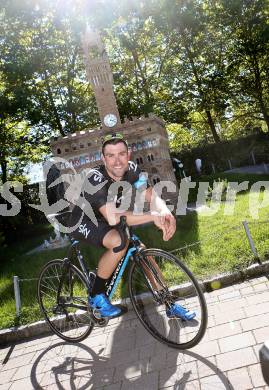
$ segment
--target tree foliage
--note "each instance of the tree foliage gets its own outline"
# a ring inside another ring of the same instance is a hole
[[[268,131],[267,111],[268,107],[268,0],[215,0],[169,0],[133,1],[129,2],[113,1],[95,1],[93,8],[96,18],[90,22],[106,31],[107,42],[113,49],[109,52],[114,66],[117,93],[121,112],[128,116],[146,113],[152,109],[170,123],[178,123],[186,129],[199,133],[201,142],[218,142],[232,136],[248,133],[249,128],[261,127],[264,131]]]
[[[220,4],[221,19],[219,21],[229,34],[228,49],[226,53],[229,66],[229,71],[232,76],[229,81],[229,85],[237,92],[231,96],[232,105],[235,110],[239,108],[243,114],[251,119],[263,120],[263,129],[269,132],[269,109],[268,105],[269,91],[269,67],[268,60],[269,38],[268,9],[268,0],[237,0],[233,1],[229,0],[222,0]]]
[[[98,125],[99,121],[93,93],[87,81],[81,43],[81,36],[87,24],[100,30],[108,51],[114,75],[115,90],[121,116],[139,116],[153,111],[171,124],[171,143],[174,148],[181,148],[185,145],[202,145],[209,142],[217,143],[223,140],[250,134],[253,128],[269,132],[268,83],[269,78],[268,57],[268,0],[140,0],[90,0],[70,0],[54,2],[50,0],[1,0],[0,19],[1,49],[0,70],[0,143],[0,161],[2,181],[19,174],[26,162],[41,159],[49,150],[49,138],[54,135],[63,135]]]
[[[6,180],[10,172],[15,173],[10,160],[16,155],[19,164],[19,156],[23,154],[26,161],[36,161],[49,151],[48,145],[51,136],[59,134],[63,136],[71,132],[83,129],[90,124],[95,125],[98,121],[97,112],[92,91],[90,89],[86,78],[81,47],[81,31],[75,29],[77,25],[63,15],[59,16],[56,9],[46,1],[40,2],[40,7],[30,7],[30,1],[22,5],[15,1],[10,1],[1,10],[0,17],[3,40],[1,42],[0,79],[1,113],[0,133],[1,147],[1,167],[2,181]],[[21,132],[23,126],[25,133],[22,139]]]

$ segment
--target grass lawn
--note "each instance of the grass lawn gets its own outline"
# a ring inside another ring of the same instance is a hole
[[[219,210],[211,216],[205,215],[201,212],[193,212],[178,218],[176,235],[168,242],[162,242],[161,233],[151,225],[136,229],[136,233],[148,247],[159,247],[166,250],[174,250],[193,243],[197,244],[175,252],[183,259],[196,276],[203,278],[222,272],[243,268],[253,259],[242,223],[243,220],[248,220],[250,230],[260,257],[264,259],[269,258],[269,233],[268,224],[269,206],[259,209],[259,220],[253,219],[249,211],[249,193],[245,192],[237,196],[233,215],[225,215],[225,202],[222,203]],[[4,260],[1,265],[0,278],[0,328],[6,328],[14,325],[30,323],[41,318],[36,297],[36,281],[29,281],[21,282],[22,313],[18,320],[15,315],[15,306],[13,286],[13,274],[22,279],[27,278],[37,278],[43,264],[52,259],[65,257],[67,250],[66,248],[27,255],[25,253],[43,242],[43,240],[53,234],[53,230],[49,225],[34,227],[23,241],[14,243],[12,247],[5,249]],[[87,262],[91,264],[90,268],[95,269],[96,260],[100,255],[102,250],[91,248],[81,245],[82,252]],[[121,285],[118,290],[118,296],[126,296],[126,286]],[[250,180],[250,175],[240,175],[240,181]],[[230,181],[238,181],[238,175],[233,175]],[[257,175],[251,175],[252,183],[257,180]],[[259,175],[258,180],[266,180],[266,178]],[[260,194],[260,202],[264,195]]]

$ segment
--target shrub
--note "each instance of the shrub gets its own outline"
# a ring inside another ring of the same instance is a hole
[[[246,137],[228,141],[224,141],[217,144],[208,144],[187,150],[182,150],[177,153],[175,152],[171,153],[172,157],[175,157],[183,162],[185,173],[189,176],[196,177],[197,175],[195,164],[195,160],[199,157],[202,161],[202,173],[207,175],[213,173],[213,169],[212,164],[214,164],[215,171],[219,172],[231,169],[230,168],[228,160],[230,160],[233,168],[253,164],[251,153],[253,152],[256,164],[267,163],[269,162],[269,149],[268,134],[261,133]]]
[[[0,248],[4,248],[6,246],[5,243],[5,238],[4,233],[0,231]]]

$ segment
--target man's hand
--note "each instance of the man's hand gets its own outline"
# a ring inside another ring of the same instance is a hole
[[[172,238],[176,230],[176,221],[174,217],[171,213],[166,213],[168,214],[160,215],[156,215],[154,219],[154,223],[157,227],[161,229],[163,233],[163,240],[166,241],[167,241]]]

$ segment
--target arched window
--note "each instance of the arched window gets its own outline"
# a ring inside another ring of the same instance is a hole
[[[138,159],[137,157],[136,162],[139,166],[139,158]]]
[[[151,161],[155,160],[154,159],[154,157],[151,153],[150,158],[151,156]]]
[[[61,154],[61,149],[59,148],[57,148],[57,154]]]
[[[151,160],[150,155],[148,155],[147,158],[150,163]]]
[[[140,156],[139,160],[142,165],[143,163],[143,158],[141,157]]]
[[[136,143],[133,143],[131,146],[133,151],[137,151],[137,148]]]

